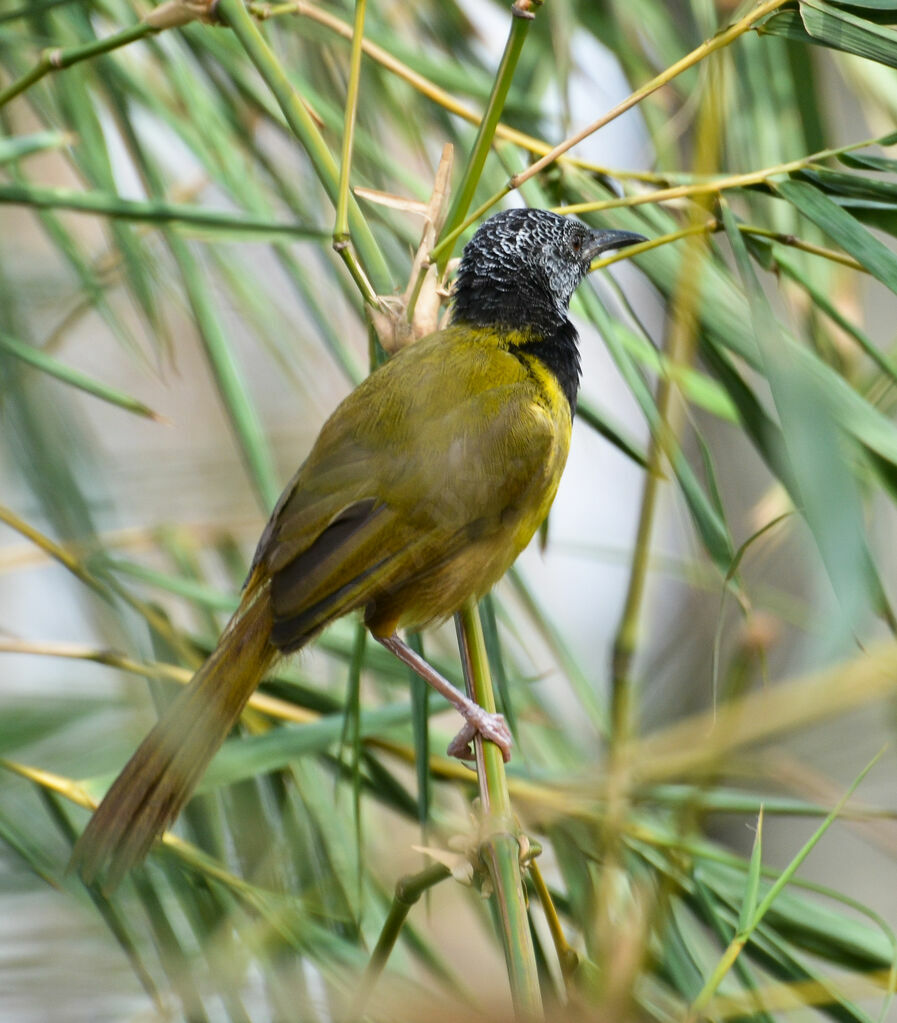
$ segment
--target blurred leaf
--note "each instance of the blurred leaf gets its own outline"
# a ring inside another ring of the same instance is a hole
[[[746,933],[754,918],[757,905],[762,865],[762,846],[763,812],[762,806],[757,818],[754,841],[749,865],[744,894],[739,912],[738,925],[738,933]]]
[[[812,531],[842,611],[841,627],[848,633],[862,623],[870,605],[870,573],[875,572],[866,547],[861,496],[848,464],[849,451],[829,410],[826,393],[813,378],[804,373],[780,340],[778,328],[754,273],[743,240],[727,204],[722,206],[722,217],[749,298],[756,337],[783,430],[783,436],[796,489],[795,498]],[[787,189],[810,187],[789,182]],[[897,262],[895,258],[895,285],[897,281]]]
[[[92,379],[85,374],[60,362],[39,348],[26,344],[0,332],[0,347],[16,357],[67,384],[135,414],[152,419],[161,418],[147,406],[126,394]]]
[[[344,724],[344,715],[335,715],[296,727],[282,726],[261,735],[231,740],[225,744],[210,766],[199,788],[199,792],[208,791],[224,784],[229,784],[267,772],[284,768],[292,759],[313,753],[324,752],[340,741]],[[359,738],[364,739],[377,735],[397,725],[409,723],[411,714],[410,703],[361,712],[359,723]]]
[[[628,437],[626,430],[613,422],[603,410],[599,410],[586,399],[579,395],[577,402],[576,412],[582,421],[586,423],[634,462],[644,468],[647,464],[647,457],[638,442]]]
[[[0,138],[0,165],[27,157],[33,154],[61,148],[71,144],[72,138],[68,133],[54,131],[47,131],[8,138]]]

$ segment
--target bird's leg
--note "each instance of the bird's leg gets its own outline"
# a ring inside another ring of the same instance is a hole
[[[439,673],[425,660],[395,634],[376,637],[383,646],[389,650],[453,705],[465,719],[465,725],[448,747],[449,755],[462,759],[474,759],[469,743],[477,733],[484,739],[494,742],[500,749],[505,762],[510,761],[511,734],[502,715],[489,713],[461,692]]]

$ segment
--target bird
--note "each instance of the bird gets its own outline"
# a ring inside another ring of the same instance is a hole
[[[447,325],[401,350],[352,391],[325,422],[307,457],[282,493],[258,542],[239,605],[210,656],[168,707],[107,791],[74,847],[71,865],[88,885],[100,880],[110,889],[146,856],[155,839],[173,822],[264,676],[279,659],[302,648],[332,621],[359,609],[369,633],[453,703],[466,722],[448,753],[465,758],[474,734],[496,743],[507,761],[512,737],[501,715],[487,713],[434,670],[399,635],[399,630],[418,629],[445,621],[471,598],[481,598],[505,573],[547,516],[565,466],[581,372],[577,332],[568,315],[570,299],[597,255],[646,240],[633,232],[590,228],[578,220],[541,209],[515,208],[498,212],[482,223],[462,252]]]

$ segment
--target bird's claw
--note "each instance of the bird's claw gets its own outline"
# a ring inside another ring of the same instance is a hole
[[[485,740],[493,742],[500,750],[505,763],[509,762],[511,757],[512,736],[503,715],[495,713],[489,713],[477,707],[479,713],[466,721],[463,727],[447,747],[448,755],[464,761],[471,761],[476,758],[471,744],[477,733]]]

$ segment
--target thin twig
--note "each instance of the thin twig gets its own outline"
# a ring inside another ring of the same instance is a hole
[[[600,118],[562,142],[551,151],[524,171],[510,179],[507,186],[509,191],[516,189],[546,167],[571,148],[614,120],[684,72],[702,61],[715,52],[729,45],[748,30],[757,22],[782,5],[787,0],[767,0],[736,22],[702,43],[687,55],[671,65]]]
[[[807,169],[820,162],[862,148],[880,143],[881,135],[839,147],[825,149],[804,157],[741,174],[713,177],[685,184],[638,194],[557,207],[555,211],[566,215],[600,211],[716,194],[732,189],[764,184],[779,176],[789,175],[798,171]]]

